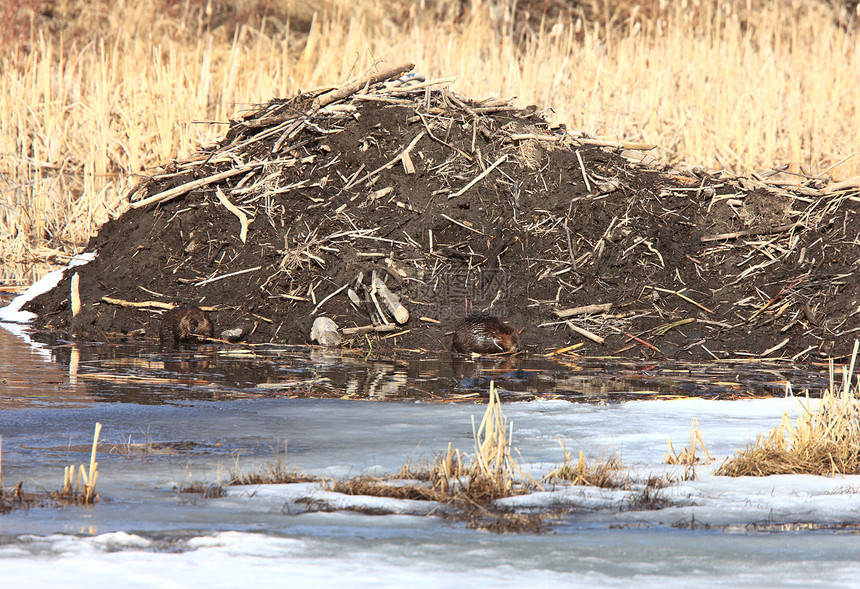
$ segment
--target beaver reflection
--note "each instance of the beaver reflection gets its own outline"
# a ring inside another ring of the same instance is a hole
[[[182,343],[195,343],[207,338],[212,338],[214,333],[213,323],[202,309],[192,306],[176,307],[164,314],[159,334],[159,340],[162,345],[174,345]]]
[[[519,333],[509,324],[496,317],[483,315],[471,315],[459,323],[454,332],[452,344],[452,351],[460,353],[492,354],[511,353],[517,352],[520,348]]]

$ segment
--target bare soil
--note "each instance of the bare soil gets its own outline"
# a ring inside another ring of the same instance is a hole
[[[519,328],[526,351],[543,353],[577,344],[576,353],[701,360],[731,357],[779,357],[807,360],[847,356],[860,330],[860,225],[858,189],[828,185],[828,180],[790,176],[776,170],[751,178],[666,168],[648,156],[645,147],[597,140],[548,124],[535,108],[518,109],[495,100],[473,101],[433,88],[408,89],[376,84],[319,108],[311,94],[275,100],[232,122],[223,140],[188,159],[172,162],[143,181],[129,196],[129,210],[103,226],[87,248],[99,252],[96,260],[78,269],[83,310],[72,326],[69,276],[26,308],[39,314],[40,327],[102,342],[135,337],[156,338],[163,309],[148,302],[208,306],[217,331],[242,325],[250,331],[245,341],[307,344],[313,318],[324,314],[344,329],[382,322],[367,289],[374,270],[410,311],[409,321],[390,332],[344,335],[343,346],[448,350],[452,327],[470,312],[500,315]],[[601,344],[574,331],[554,313],[567,308],[611,302],[609,311],[570,316],[570,323],[603,339]],[[240,218],[224,205],[218,193],[252,219],[243,243]],[[144,199],[184,185],[171,197],[144,205]],[[360,304],[351,303],[346,288],[354,290]]]

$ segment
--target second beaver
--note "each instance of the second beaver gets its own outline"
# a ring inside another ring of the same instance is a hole
[[[192,306],[184,306],[175,308],[165,313],[160,328],[159,339],[161,344],[193,343],[205,338],[212,338],[214,332],[213,323],[202,309]]]
[[[520,349],[519,333],[511,325],[496,317],[484,315],[470,315],[458,324],[454,332],[452,346],[453,352],[485,354],[514,353]]]

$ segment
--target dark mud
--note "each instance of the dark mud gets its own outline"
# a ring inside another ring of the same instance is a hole
[[[99,251],[95,261],[78,269],[83,310],[71,325],[70,277],[26,307],[39,314],[39,327],[84,339],[114,342],[132,337],[157,338],[164,303],[210,306],[216,332],[240,325],[251,331],[246,342],[307,343],[314,316],[326,315],[344,329],[382,322],[368,293],[372,272],[382,278],[410,312],[409,321],[388,332],[344,336],[345,347],[448,350],[454,324],[469,313],[481,311],[504,317],[523,331],[520,339],[528,352],[544,352],[579,344],[576,354],[697,360],[767,356],[805,361],[847,356],[860,330],[860,221],[857,189],[835,190],[823,180],[791,177],[774,171],[755,178],[668,169],[632,146],[598,141],[551,126],[532,108],[522,110],[494,101],[473,102],[440,90],[375,88],[366,96],[350,95],[321,110],[312,105],[312,94],[274,101],[233,122],[222,142],[158,171],[129,195],[130,209],[102,227],[87,249]],[[569,322],[603,340],[601,344],[572,330],[554,312],[572,307],[609,303],[609,311],[570,316]],[[252,219],[243,243],[239,217],[224,206],[218,192]],[[141,206],[144,199],[184,185],[172,198]],[[358,306],[348,299],[347,287],[358,295]]]

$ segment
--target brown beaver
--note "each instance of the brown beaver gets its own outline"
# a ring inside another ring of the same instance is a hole
[[[509,324],[496,317],[484,315],[471,315],[458,324],[453,335],[452,351],[462,353],[492,354],[505,353],[513,353],[520,349],[519,333]]]
[[[176,307],[166,313],[165,312],[160,329],[159,338],[161,344],[193,343],[203,338],[212,338],[214,331],[213,324],[207,315],[202,309],[192,306]]]

